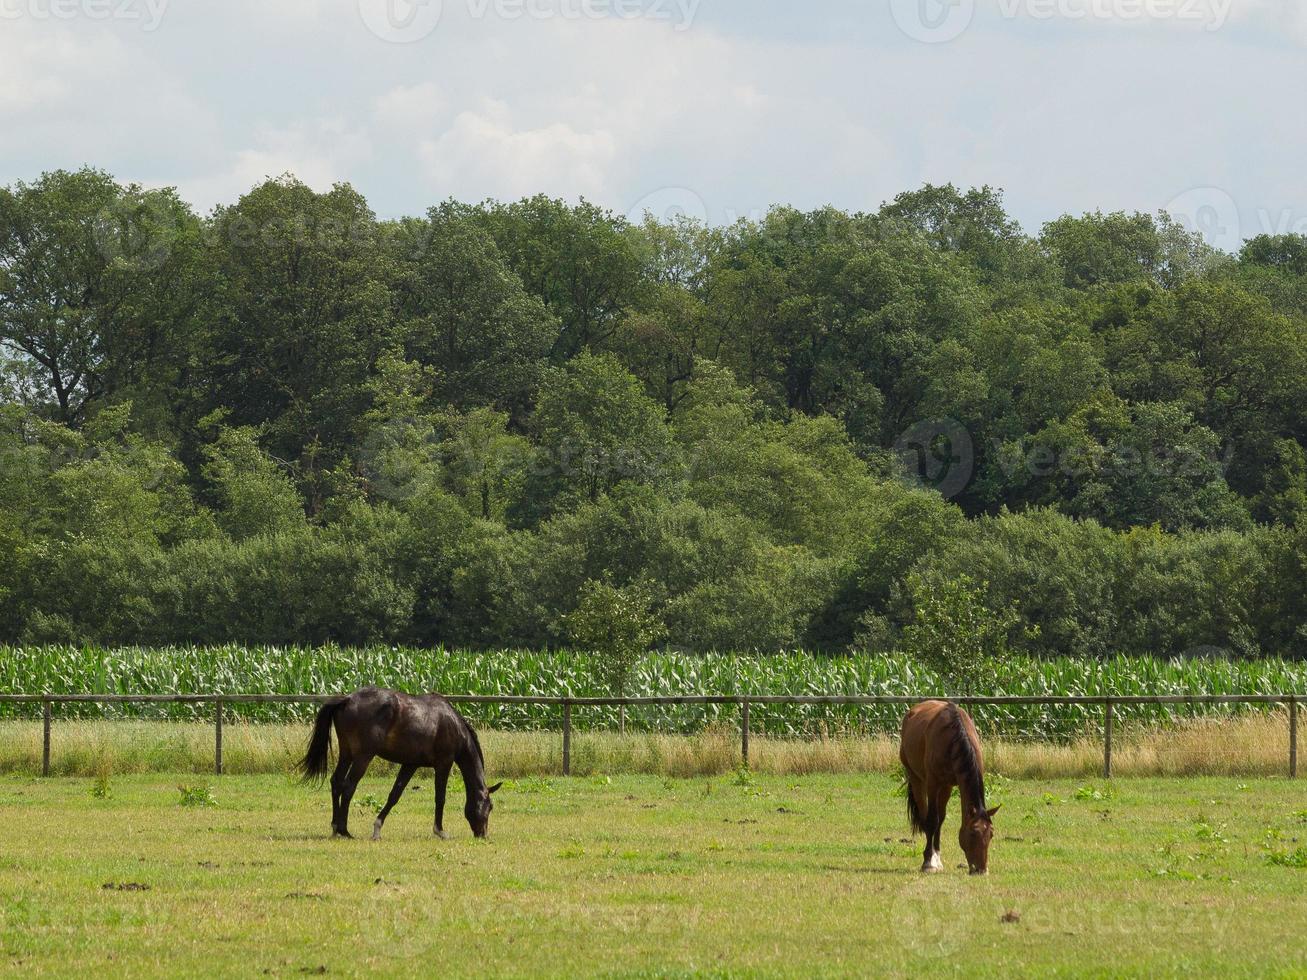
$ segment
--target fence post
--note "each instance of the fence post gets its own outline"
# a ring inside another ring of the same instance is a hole
[[[563,738],[562,761],[562,774],[570,777],[571,731],[572,705],[570,700],[563,700]]]
[[[1112,779],[1112,741],[1114,712],[1112,699],[1108,698],[1105,704],[1104,751],[1104,779]]]
[[[215,703],[215,775],[221,776],[223,772],[223,718],[224,710],[222,698],[216,698]]]
[[[1290,778],[1297,778],[1297,732],[1298,710],[1298,700],[1296,696],[1291,696],[1289,703],[1289,772]]]
[[[750,702],[745,698],[741,703],[741,752],[743,765],[747,767],[749,763],[750,714]]]
[[[50,774],[52,706],[51,701],[47,697],[43,701],[43,742],[42,765],[42,776],[47,778]]]

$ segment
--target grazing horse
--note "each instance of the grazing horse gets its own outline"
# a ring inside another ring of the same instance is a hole
[[[372,840],[380,839],[381,826],[419,767],[433,767],[435,778],[434,834],[444,840],[443,817],[448,777],[455,762],[459,766],[466,789],[465,815],[476,838],[486,837],[492,804],[491,796],[503,783],[486,786],[483,754],[475,731],[447,699],[439,695],[413,696],[397,691],[366,687],[350,695],[329,700],[319,709],[310,743],[300,767],[306,781],[320,781],[327,771],[331,729],[334,725],[339,744],[339,759],[331,777],[333,834],[351,838],[347,825],[350,806],[357,785],[375,756],[396,763],[401,767],[388,799],[374,822]]]
[[[912,708],[905,717],[901,730],[900,758],[906,773],[908,785],[907,805],[912,829],[926,834],[922,872],[942,871],[943,865],[939,855],[941,829],[953,787],[958,786],[962,812],[959,842],[966,856],[970,874],[986,874],[988,869],[988,850],[993,835],[992,818],[999,808],[986,809],[980,742],[971,718],[966,711],[950,701],[926,701]]]

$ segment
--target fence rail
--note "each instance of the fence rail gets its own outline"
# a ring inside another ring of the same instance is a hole
[[[562,718],[562,775],[570,775],[573,706],[706,705],[740,706],[740,746],[742,763],[749,764],[750,705],[910,705],[941,696],[757,695],[692,695],[653,697],[582,697],[514,695],[448,695],[450,702],[467,704],[529,704],[561,707]],[[959,704],[972,706],[993,705],[1099,706],[1103,707],[1103,772],[1106,779],[1112,777],[1112,746],[1115,706],[1180,704],[1189,705],[1288,705],[1288,772],[1291,779],[1297,776],[1298,703],[1307,701],[1307,695],[1284,694],[1280,695],[964,696],[947,698]],[[283,695],[261,694],[167,694],[145,695],[71,694],[0,695],[0,704],[41,704],[43,733],[42,776],[49,776],[52,739],[53,705],[64,703],[143,704],[213,704],[215,732],[214,774],[222,775],[224,705],[247,704],[318,704],[340,695],[324,694]]]

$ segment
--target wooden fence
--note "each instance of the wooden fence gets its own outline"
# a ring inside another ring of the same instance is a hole
[[[562,718],[562,773],[571,775],[572,708],[579,706],[700,705],[738,705],[740,710],[740,746],[742,763],[749,764],[750,704],[837,705],[913,705],[931,696],[830,696],[742,695],[643,697],[561,697],[501,695],[449,695],[450,702],[473,704],[528,704],[560,707]],[[1160,695],[1152,696],[1028,697],[1024,696],[958,697],[950,699],[962,705],[992,705],[1101,706],[1103,710],[1103,775],[1111,779],[1114,706],[1179,704],[1190,705],[1288,705],[1288,772],[1291,779],[1297,776],[1298,705],[1307,695]],[[184,695],[45,695],[0,695],[0,703],[41,704],[43,728],[42,776],[50,775],[53,705],[63,703],[139,704],[214,704],[214,774],[222,775],[224,705],[264,703],[321,703],[337,695],[188,694]]]

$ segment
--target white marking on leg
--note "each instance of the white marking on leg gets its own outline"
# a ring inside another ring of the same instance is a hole
[[[943,865],[942,860],[938,851],[934,851],[931,856],[930,863],[930,870],[934,871],[943,870]]]
[[[374,822],[372,834],[372,841],[380,840],[382,824],[384,823],[379,815]]]

